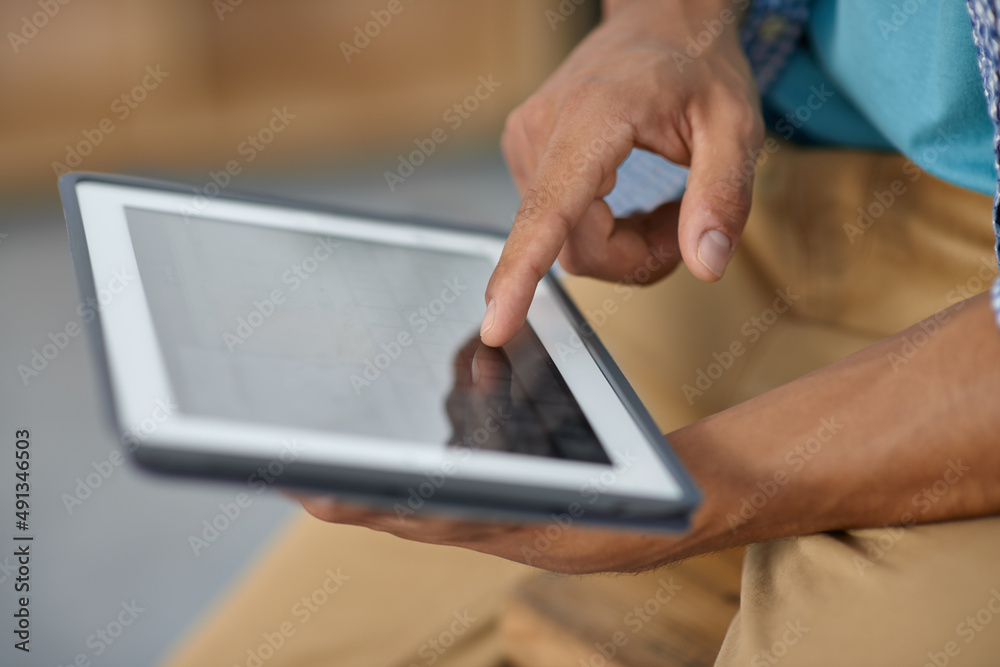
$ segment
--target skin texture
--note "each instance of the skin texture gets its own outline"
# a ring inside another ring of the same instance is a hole
[[[940,314],[831,365],[668,435],[673,447],[706,495],[689,534],[676,538],[568,526],[544,549],[538,549],[538,539],[548,526],[482,523],[418,515],[401,520],[392,514],[349,505],[327,497],[299,497],[307,511],[324,520],[366,526],[412,540],[464,547],[558,572],[639,571],[721,548],[830,530],[933,522],[1000,514],[1000,413],[995,404],[997,369],[1000,364],[1000,340],[986,294],[959,303]],[[937,327],[928,342],[894,372],[890,354],[903,356],[903,342]],[[770,482],[777,484],[777,492],[747,520],[739,515],[744,502]]]
[[[669,441],[706,496],[687,535],[672,538],[561,525],[557,539],[538,540],[548,526],[468,522],[420,515],[404,518],[322,497],[298,497],[307,511],[326,521],[362,525],[413,540],[464,547],[558,572],[639,571],[725,547],[832,530],[942,521],[1000,514],[1000,411],[996,405],[1000,339],[986,295],[979,295],[842,360],[732,408],[668,434]],[[506,343],[523,321],[536,284],[556,258],[571,272],[615,280],[644,264],[657,244],[677,251],[695,276],[711,282],[720,276],[699,259],[698,240],[708,231],[722,232],[735,248],[749,210],[752,182],[739,176],[739,165],[761,145],[761,124],[753,81],[731,24],[700,57],[680,71],[670,55],[733,2],[625,0],[606,3],[607,18],[537,93],[510,116],[502,143],[512,174],[525,198],[487,292],[488,311],[481,340],[492,347]],[[615,222],[601,198],[613,188],[615,168],[635,145],[692,168],[683,203],[669,204],[645,217]],[[929,340],[903,363],[890,362],[920,330]],[[668,262],[650,280],[662,278],[677,266]]]
[[[752,73],[737,38],[738,4],[728,1],[664,2],[660,0],[631,0],[607,5],[605,22],[591,33],[531,98],[510,114],[501,143],[512,176],[523,196],[510,236],[486,290],[487,311],[481,333],[484,344],[498,346],[505,344],[523,323],[536,286],[558,257],[563,268],[572,273],[613,280],[629,275],[651,257],[651,249],[661,245],[676,258],[654,271],[648,281],[656,281],[674,270],[681,257],[694,276],[706,281],[719,280],[738,241],[750,209],[753,182],[740,173],[741,164],[760,149],[764,127]],[[683,201],[617,223],[602,198],[614,188],[616,168],[635,146],[656,153],[691,170]],[[696,59],[678,62],[690,37],[705,29],[704,21],[714,21],[724,28]],[[725,242],[700,245],[705,234]]]

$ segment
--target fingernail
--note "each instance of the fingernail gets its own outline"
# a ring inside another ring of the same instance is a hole
[[[491,299],[488,304],[487,309],[482,322],[480,333],[481,336],[485,335],[492,327],[495,319],[496,305],[495,299]]]
[[[732,253],[732,245],[728,237],[719,230],[713,229],[702,234],[699,243],[697,257],[700,262],[715,275],[721,278],[725,270]]]
[[[476,357],[477,356],[473,356],[471,367],[471,378],[474,385],[478,385],[480,380],[481,374],[478,361]]]

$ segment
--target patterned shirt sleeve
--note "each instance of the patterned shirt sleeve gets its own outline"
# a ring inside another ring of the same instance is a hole
[[[810,13],[811,0],[752,0],[743,21],[740,33],[741,42],[753,69],[759,90],[764,93],[777,78],[800,38]]]
[[[997,20],[997,0],[969,0],[967,5],[972,26],[973,39],[977,53],[977,61],[984,86],[987,108],[994,125],[994,168],[1000,174],[1000,96],[998,92],[1000,81],[998,70],[1000,66],[1000,33]],[[996,239],[995,252],[1000,266],[1000,183],[999,181],[994,199],[993,216],[994,231]]]
[[[994,282],[991,289],[991,304],[993,309],[994,319],[999,329],[1000,327],[1000,276]]]
[[[776,80],[799,39],[809,16],[811,0],[734,0],[734,4],[749,2],[740,33],[740,38],[753,70],[759,90],[763,93]],[[652,210],[664,202],[676,200],[683,194],[688,171],[646,151],[635,149],[619,168],[616,187],[605,199],[617,217],[635,212]],[[1000,34],[998,18],[998,0],[967,0],[979,65],[988,107],[995,129],[996,169],[1000,172],[1000,72]],[[993,222],[996,235],[996,254],[1000,265],[1000,181],[994,201]],[[1000,277],[991,286],[991,303],[996,323],[1000,328]]]

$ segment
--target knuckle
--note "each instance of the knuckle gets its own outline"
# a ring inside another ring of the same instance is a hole
[[[526,190],[518,214],[518,218],[525,223],[534,223],[552,204],[553,198],[548,188],[536,184]]]
[[[561,231],[568,232],[572,224],[561,210],[559,205],[561,197],[564,193],[564,187],[559,181],[547,180],[543,182],[537,181],[526,190],[517,216],[525,223],[533,224],[545,215],[550,215],[556,225],[562,227]]]
[[[509,117],[501,134],[500,142],[501,148],[508,160],[510,156],[514,151],[514,146],[516,141],[514,132],[511,126],[512,121]]]
[[[526,117],[524,109],[524,104],[508,114],[505,121],[501,136],[501,145],[514,145],[517,141],[519,137],[526,134]]]
[[[730,180],[721,180],[711,184],[705,193],[705,200],[709,208],[723,224],[729,228],[737,229],[743,225],[749,215],[751,204],[750,187],[748,179],[737,176]]]
[[[591,74],[576,77],[564,96],[562,108],[562,112],[566,114],[576,113],[600,96],[604,86],[604,81],[599,77]]]
[[[762,115],[757,105],[752,101],[753,97],[748,91],[738,91],[730,89],[726,89],[714,105],[715,110],[721,114],[723,122],[730,126],[738,137],[749,144],[756,146],[763,142],[764,132],[764,123]]]
[[[764,125],[762,115],[754,108],[747,103],[735,106],[735,111],[733,115],[732,123],[738,135],[750,144],[755,147],[759,146],[763,141],[764,137]]]
[[[523,188],[524,182],[528,176],[528,167],[530,155],[526,154],[527,147],[526,147],[514,137],[505,133],[501,138],[500,146],[503,158],[515,182],[519,188]]]
[[[505,162],[512,173],[516,172],[520,165],[520,153],[512,141],[505,134],[501,138],[501,152]]]
[[[518,122],[528,137],[534,140],[547,133],[550,125],[550,106],[546,100],[537,95],[530,98],[517,109],[511,116],[512,122]]]
[[[544,264],[532,255],[526,258],[518,258],[514,260],[506,260],[502,257],[497,270],[502,272],[505,281],[513,284],[536,285],[546,274],[551,267]]]
[[[551,210],[552,223],[556,228],[561,238],[565,238],[569,236],[574,226],[573,221],[569,220],[563,212],[559,210]]]

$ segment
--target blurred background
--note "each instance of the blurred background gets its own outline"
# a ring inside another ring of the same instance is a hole
[[[216,521],[246,487],[150,477],[123,460],[122,448],[104,421],[87,337],[61,334],[84,323],[55,180],[66,170],[102,171],[176,180],[196,187],[270,194],[382,213],[448,220],[501,232],[508,230],[519,202],[497,146],[505,117],[543,82],[600,17],[598,0],[2,0],[0,7],[0,455],[0,667],[69,666],[270,667],[274,665],[358,667],[640,667],[713,664],[727,626],[738,609],[742,552],[733,549],[634,577],[554,577],[469,551],[404,542],[373,531],[319,524],[277,491],[254,495],[235,519]],[[683,270],[625,303],[612,322],[604,316],[600,290],[572,292],[585,314],[609,320],[600,335],[664,432],[773,387],[874,341],[870,331],[844,332],[824,319],[793,313],[759,337],[761,342],[702,399],[684,401],[682,384],[720,358],[690,352],[726,349],[747,334],[730,324],[751,321],[771,307],[770,279],[747,260],[729,296],[718,297]],[[14,535],[32,534],[30,572],[31,652],[16,651],[13,629],[19,595]],[[18,532],[14,510],[14,441],[18,430],[30,432],[30,529]],[[274,649],[273,633],[305,597],[324,600],[295,648]],[[31,376],[22,373],[47,345],[44,367]],[[329,598],[343,561],[348,585]],[[191,540],[224,523],[203,548]],[[686,591],[661,606],[676,582]],[[628,628],[628,645],[608,642]],[[480,619],[471,629],[461,625],[465,614]],[[332,659],[328,644],[347,648]],[[667,349],[657,335],[670,327]],[[638,608],[648,612],[634,628]],[[868,272],[850,279],[862,286]]]
[[[522,0],[463,2],[297,0],[283,3],[242,0],[125,1],[18,0],[2,3],[0,23],[6,35],[0,69],[4,102],[0,114],[0,194],[50,194],[58,165],[79,169],[201,176],[233,159],[242,161],[247,176],[345,168],[351,174],[384,186],[382,171],[438,126],[450,134],[436,162],[467,156],[477,160],[496,158],[496,141],[506,114],[536,88],[596,18],[598,2],[560,3]],[[267,124],[274,109],[287,109],[295,121],[251,161],[238,147]],[[444,112],[474,93],[480,76],[490,76],[502,84],[455,128],[443,120]]]
[[[226,187],[381,211],[450,219],[501,230],[508,228],[519,201],[499,155],[498,139],[505,116],[538,86],[597,19],[599,0],[438,0],[290,0],[3,0],[0,11],[0,271],[0,452],[12,451],[15,429],[31,432],[32,638],[30,655],[15,651],[7,630],[0,648],[0,665],[143,665],[160,663],[301,510],[279,494],[265,493],[206,551],[193,555],[188,539],[234,495],[233,488],[150,478],[115,462],[119,446],[102,421],[92,361],[83,337],[72,339],[37,377],[23,379],[16,369],[70,323],[79,323],[79,301],[55,179],[64,170],[106,171],[168,178],[203,187],[234,161],[240,170]],[[0,460],[0,610],[9,629],[14,606],[13,516],[6,509],[14,491],[13,463]],[[438,127],[448,136],[410,177],[390,190],[385,175]],[[496,83],[485,100],[473,97],[483,78]],[[113,623],[123,613],[139,615],[124,631]],[[277,113],[281,132],[268,130]]]
[[[739,604],[740,550],[690,560],[676,568],[632,576],[556,577],[471,551],[407,542],[365,529],[319,523],[278,492],[253,493],[236,518],[219,517],[247,487],[158,478],[143,474],[121,457],[122,447],[104,421],[87,336],[59,337],[84,323],[55,179],[67,170],[102,171],[176,180],[196,187],[270,194],[382,213],[448,220],[505,233],[520,202],[499,152],[498,141],[506,115],[534,91],[599,19],[599,0],[105,0],[5,0],[0,7],[0,331],[0,612],[10,629],[18,598],[14,534],[33,536],[30,574],[31,652],[18,651],[8,630],[0,644],[0,666],[216,666],[533,667],[711,665]],[[678,401],[680,379],[702,360],[682,353],[663,358],[670,371],[650,373],[647,355],[662,353],[655,331],[641,336],[634,326],[662,303],[655,290],[630,300],[600,335],[665,432],[761,390],[751,373],[729,375],[714,395],[693,406]],[[30,529],[17,531],[14,512],[14,433],[24,428],[31,433]],[[677,292],[683,311],[712,321],[708,289],[682,270],[659,286]],[[611,285],[573,291],[584,314],[600,314]],[[274,648],[276,627],[318,618],[280,651]],[[342,563],[349,583],[331,599],[326,593]],[[705,328],[678,329],[686,343],[704,345]],[[749,292],[740,307],[748,318],[766,306]],[[45,365],[35,376],[21,373],[46,345]],[[739,332],[708,327],[720,350]],[[775,334],[764,353],[786,357],[788,346]],[[304,618],[297,615],[306,596],[324,603]],[[666,327],[685,315],[663,312],[654,319]],[[634,608],[657,612],[634,628]],[[628,626],[628,646],[606,643]],[[210,524],[224,527],[202,547],[191,538],[207,539]],[[659,604],[676,583],[686,593]]]

